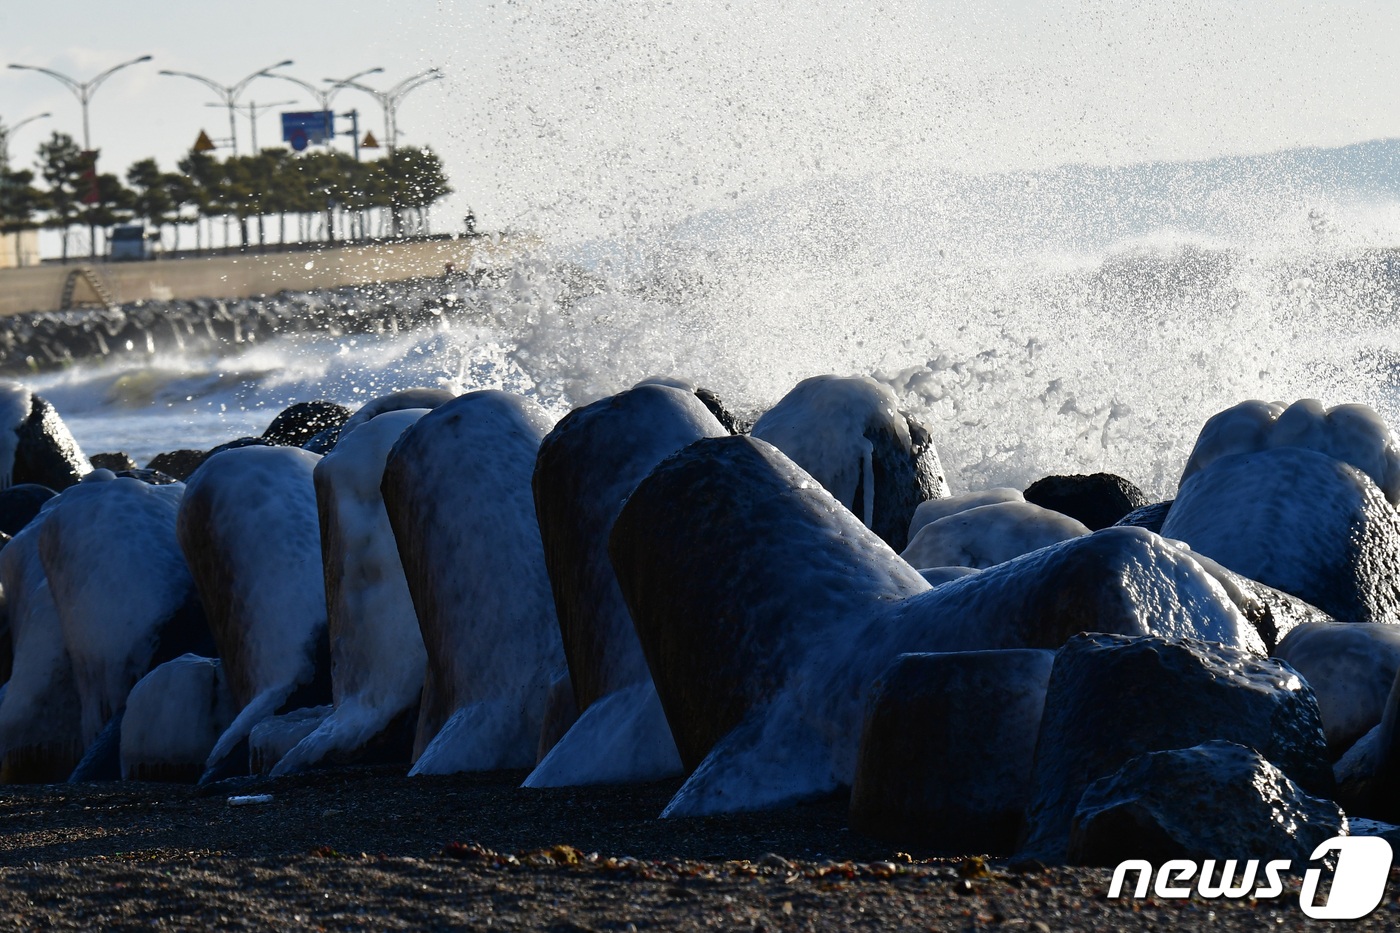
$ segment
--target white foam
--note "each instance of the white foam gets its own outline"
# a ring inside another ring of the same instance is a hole
[[[1358,404],[1338,405],[1326,410],[1316,399],[1302,399],[1285,408],[1281,402],[1267,403],[1255,400],[1243,402],[1211,417],[1202,429],[1181,476],[1181,485],[1222,457],[1287,447],[1310,450],[1343,461],[1371,477],[1392,505],[1400,504],[1400,445],[1384,420],[1369,406]]]
[[[900,556],[918,569],[948,566],[984,569],[1046,546],[1090,533],[1087,527],[1069,516],[1023,501],[1012,500],[977,506],[955,512],[924,525]]]
[[[129,477],[81,482],[54,499],[39,532],[40,553],[62,627],[82,705],[82,733],[84,745],[94,739],[108,720],[124,708],[129,690],[149,671],[163,624],[186,602],[195,587],[176,539],[176,517],[185,488],[183,484],[151,485]]]
[[[334,711],[285,756],[280,756],[271,773],[275,776],[312,765],[328,754],[353,751],[378,734],[397,716],[417,703],[423,684],[427,655],[380,489],[386,456],[401,434],[428,411],[420,408],[383,413],[359,426],[316,465],[314,475],[323,524],[323,550],[331,646]]]

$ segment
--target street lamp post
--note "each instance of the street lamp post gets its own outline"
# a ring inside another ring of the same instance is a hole
[[[312,94],[319,105],[319,113],[330,113],[333,99],[342,89],[357,79],[370,74],[381,73],[384,69],[376,67],[364,70],[335,83],[329,88],[320,88],[310,83],[286,74],[270,75],[296,84]],[[331,147],[335,134],[333,126],[326,126],[325,131],[325,146]]]
[[[346,86],[355,88],[369,94],[376,99],[384,110],[386,142],[391,155],[396,146],[396,111],[403,98],[414,89],[444,77],[440,70],[435,67],[405,79],[387,90],[382,92],[356,82],[354,78],[337,81],[328,78],[324,80],[338,86]]]
[[[223,104],[228,109],[230,128],[230,136],[233,154],[237,155],[236,125],[235,116],[238,99],[253,79],[263,76],[270,76],[272,70],[293,64],[293,60],[287,60],[268,66],[247,76],[237,83],[230,85],[224,85],[206,77],[187,72],[166,70],[159,71],[160,75],[181,76],[201,82],[213,90],[222,98]]]
[[[79,82],[65,75],[43,67],[11,63],[8,68],[20,70],[32,70],[48,75],[62,82],[80,101],[82,107],[84,150],[91,150],[89,126],[89,104],[92,96],[105,80],[117,71],[134,64],[151,60],[151,55],[146,55],[114,66],[86,82]]]
[[[269,111],[279,107],[294,104],[295,100],[283,101],[263,104],[259,105],[251,101],[247,106],[247,115],[250,121],[250,128],[252,152],[255,156],[259,151],[257,142],[256,125],[257,118]],[[215,103],[206,103],[206,107],[223,107],[225,104]]]

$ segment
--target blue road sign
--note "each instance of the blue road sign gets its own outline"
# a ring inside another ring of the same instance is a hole
[[[330,111],[313,111],[307,112],[281,113],[283,140],[291,145],[294,150],[301,151],[311,144],[321,144],[334,135],[334,114]]]

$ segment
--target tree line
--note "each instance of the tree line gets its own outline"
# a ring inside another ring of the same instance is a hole
[[[158,232],[171,227],[178,251],[181,226],[195,225],[196,249],[213,248],[215,220],[223,222],[224,246],[231,244],[230,225],[235,225],[241,247],[266,246],[272,237],[267,220],[276,219],[276,243],[288,243],[288,218],[295,224],[294,241],[394,237],[427,231],[427,208],[452,192],[438,156],[428,148],[398,147],[379,159],[364,162],[331,150],[301,153],[271,148],[254,155],[222,158],[192,150],[177,163],[175,171],[163,171],[153,157],[132,163],[123,176],[95,171],[95,160],[84,153],[69,135],[57,132],[38,146],[35,170],[11,167],[0,145],[0,232],[47,227],[63,232],[63,259],[68,259],[69,233],[75,227],[89,227],[95,252],[96,230],[137,221]]]

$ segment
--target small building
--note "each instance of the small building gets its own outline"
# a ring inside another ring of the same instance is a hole
[[[34,229],[26,229],[14,232],[0,232],[0,269],[36,266],[40,264],[38,231]]]

